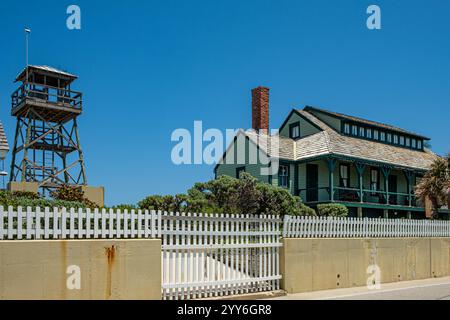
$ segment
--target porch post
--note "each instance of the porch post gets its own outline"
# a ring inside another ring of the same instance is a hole
[[[365,167],[365,165],[361,163],[357,162],[355,163],[359,179],[360,198],[360,202],[363,203],[363,194],[364,196],[363,189],[363,178]]]
[[[412,199],[411,192],[413,188],[412,185],[413,178],[414,172],[409,170],[407,170],[403,172],[407,181],[407,185],[408,201],[410,208],[412,205]]]
[[[334,171],[336,167],[337,161],[336,159],[332,158],[328,158],[327,160],[329,175],[329,183],[330,201],[333,202],[334,200]]]
[[[386,166],[383,166],[381,169],[382,172],[384,177],[385,188],[386,200],[386,204],[389,204],[389,188],[388,181],[391,170],[391,168]]]

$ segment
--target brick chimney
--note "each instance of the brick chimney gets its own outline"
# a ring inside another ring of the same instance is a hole
[[[262,130],[269,130],[269,88],[259,86],[259,87],[252,89],[252,128],[257,131]]]

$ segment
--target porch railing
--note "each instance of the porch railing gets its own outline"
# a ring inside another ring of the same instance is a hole
[[[423,207],[417,200],[414,194],[410,194],[399,192],[387,192],[383,190],[376,190],[362,189],[363,195],[361,200],[361,189],[357,188],[333,187],[333,200],[337,201],[369,203],[374,204],[385,204],[414,207]],[[330,188],[328,187],[315,188],[299,189],[299,194],[303,201],[310,203],[326,201],[331,201]]]
[[[67,107],[78,109],[82,109],[82,93],[62,88],[58,88],[50,86],[34,83],[26,83],[19,87],[11,96],[12,100],[12,108],[19,106],[26,98],[30,99],[34,99],[38,101],[50,102]]]

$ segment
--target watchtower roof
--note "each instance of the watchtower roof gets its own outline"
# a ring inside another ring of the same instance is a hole
[[[58,78],[64,79],[70,82],[78,78],[77,76],[64,71],[62,71],[53,67],[48,66],[44,65],[41,66],[37,65],[28,65],[30,66],[24,68],[15,79],[16,82],[25,80],[27,68],[29,73],[35,72],[40,74],[44,74]]]

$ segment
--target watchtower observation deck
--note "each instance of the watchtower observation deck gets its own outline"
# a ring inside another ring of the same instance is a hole
[[[82,113],[82,93],[71,90],[72,82],[77,79],[77,76],[48,66],[40,66],[30,65],[23,69],[14,82],[22,82],[20,86],[12,95],[12,105],[11,114],[16,117],[24,117],[31,112],[35,111],[39,115],[39,119],[46,122],[59,123],[64,123],[73,119]]]

